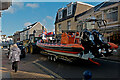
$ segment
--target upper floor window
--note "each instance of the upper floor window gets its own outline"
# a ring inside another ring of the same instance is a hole
[[[58,12],[58,19],[61,19],[62,17],[62,13],[63,11],[62,10]]]
[[[71,15],[72,14],[72,10],[73,6],[72,4],[68,6],[67,9],[67,16]]]
[[[71,30],[71,21],[67,21],[67,30]]]
[[[118,7],[113,7],[115,8],[111,8],[104,11],[104,16],[108,23],[111,22],[119,21],[118,20]]]
[[[58,25],[59,31],[60,32],[62,32],[61,25],[61,24]]]

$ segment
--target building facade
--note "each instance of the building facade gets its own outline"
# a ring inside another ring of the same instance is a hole
[[[31,35],[34,35],[35,37],[39,37],[39,35],[41,35],[43,30],[47,31],[47,30],[43,25],[42,26],[40,22],[37,22],[33,24],[28,26],[27,28],[22,31],[20,31],[20,41],[26,40],[30,38]]]
[[[100,27],[101,25],[100,29],[97,25],[98,24],[90,25],[93,23],[88,23],[87,25],[89,30],[90,29],[99,29],[101,33],[102,33],[106,34],[104,36],[108,41],[116,43],[119,43],[120,39],[120,2],[103,2],[94,7],[90,9],[89,10],[82,13],[76,16],[76,21],[80,21],[81,19],[81,21],[87,19],[95,18],[96,19],[101,19],[106,20],[107,24],[106,22],[106,26],[103,26],[103,23],[100,23]]]
[[[95,6],[92,6],[92,5],[80,2],[73,2],[75,3],[72,2],[68,4],[67,7],[63,8],[60,8],[57,13],[56,17],[55,26],[55,34],[58,35],[56,34],[60,34],[63,32],[61,31],[68,30],[66,31],[73,30],[77,30],[77,22],[75,20],[75,16],[88,10],[93,7]]]
[[[20,41],[20,31],[16,31],[13,36],[13,42],[16,43]]]

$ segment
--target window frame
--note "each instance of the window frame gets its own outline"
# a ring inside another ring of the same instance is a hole
[[[72,15],[73,9],[73,4],[72,4],[68,6],[67,7],[67,16],[68,16]],[[68,11],[69,8],[70,6],[71,14],[69,14],[69,9]]]
[[[110,24],[118,22],[119,18],[118,20],[118,15],[117,16],[117,20],[115,21],[108,21],[107,15],[109,14],[109,15],[115,12],[117,12],[117,15],[118,13],[118,6],[113,7],[106,10],[104,10],[104,14],[102,15],[105,15],[105,19],[106,19],[108,23],[106,24]],[[113,11],[107,12],[107,10],[110,10],[113,9]],[[116,8],[117,7],[117,10],[114,10],[114,8]]]
[[[61,11],[58,11],[58,19],[62,19],[63,15],[63,10],[59,10]],[[61,14],[61,18],[60,16]]]
[[[59,32],[62,32],[62,29],[61,24],[58,24]]]
[[[71,20],[70,20],[68,21],[67,22],[67,30],[71,30]],[[69,23],[70,23],[70,24],[69,25]]]

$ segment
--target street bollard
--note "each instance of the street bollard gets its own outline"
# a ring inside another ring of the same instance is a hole
[[[87,70],[83,72],[84,80],[93,80],[91,79],[92,77],[92,73],[89,71]]]

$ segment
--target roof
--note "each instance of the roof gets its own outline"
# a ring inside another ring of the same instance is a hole
[[[76,9],[76,5],[78,4],[73,4],[73,11],[71,15],[69,16],[67,16],[67,8],[64,8],[63,10],[63,14],[62,19],[58,19],[58,14],[57,12],[55,23],[57,23],[65,20],[70,18],[74,17],[74,16]]]
[[[77,1],[77,3],[78,3],[89,6],[94,7],[93,5],[81,2]]]
[[[89,11],[86,11],[82,13],[75,16],[75,21],[77,21],[77,18],[82,16],[88,12]]]
[[[97,11],[104,7],[106,7],[112,5],[116,3],[119,3],[117,2],[103,2],[94,7],[94,11]]]
[[[39,22],[36,22],[26,27],[30,27],[28,28],[23,30],[18,33],[20,33],[26,31],[30,29],[36,24]]]
[[[69,16],[67,16],[67,7],[58,9],[58,11],[61,10],[63,10],[63,14],[62,19],[58,19],[58,14],[57,12],[55,23],[61,22],[70,18],[71,18],[75,17],[76,7],[77,9],[77,4],[81,4],[93,7],[95,6],[89,4],[77,1],[77,2],[72,3],[73,5],[73,10],[71,15]],[[71,4],[70,2],[68,5]]]

